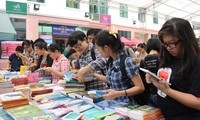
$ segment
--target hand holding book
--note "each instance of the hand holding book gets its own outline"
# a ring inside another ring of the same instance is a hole
[[[144,72],[149,74],[160,83],[165,83],[165,82],[162,78],[159,77],[154,73],[144,68],[140,68],[140,70]],[[166,82],[169,86],[170,85],[172,85],[168,82]]]

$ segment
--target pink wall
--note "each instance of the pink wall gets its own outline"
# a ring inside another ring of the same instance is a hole
[[[131,34],[132,38],[134,36],[134,32],[144,33],[148,33],[148,38],[152,37],[151,36],[151,34],[157,34],[158,31],[149,30],[145,29],[142,29],[131,27],[116,25],[107,25],[101,24],[97,22],[93,22],[90,20],[77,20],[62,18],[50,17],[46,16],[32,15],[30,14],[26,16],[20,15],[10,15],[10,17],[21,18],[27,19],[26,20],[26,38],[34,41],[35,40],[39,37],[38,32],[38,26],[39,22],[50,24],[58,24],[62,25],[77,26],[93,28],[97,28],[107,30],[119,31],[118,30],[130,31],[132,32]]]

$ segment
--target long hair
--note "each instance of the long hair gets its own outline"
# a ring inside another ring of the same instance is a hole
[[[118,53],[122,51],[124,46],[123,45],[118,34],[116,33],[112,33],[105,30],[104,30],[100,32],[96,35],[95,44],[102,47],[105,45],[109,46],[114,53]]]
[[[181,58],[182,66],[180,70],[180,72],[191,70],[192,67],[195,66],[196,60],[197,60],[199,55],[200,55],[200,49],[199,47],[192,28],[190,24],[187,20],[180,18],[173,18],[169,20],[163,25],[158,34],[160,40],[163,42],[163,36],[166,35],[171,35],[178,38],[180,41],[182,45],[181,50],[182,48]],[[160,57],[161,58],[160,62],[161,67],[169,66],[173,61],[173,57],[168,51],[166,48],[162,47]]]

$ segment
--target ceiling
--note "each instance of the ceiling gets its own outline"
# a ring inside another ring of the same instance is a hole
[[[193,21],[199,21],[200,23],[200,0],[123,0],[123,2],[124,2],[130,6],[134,7],[135,8],[145,8],[147,13],[148,14],[152,14],[154,10],[155,11],[159,13],[159,17],[162,16],[160,17],[164,16],[163,17],[167,15],[170,17],[178,17],[186,19]],[[117,2],[121,3],[122,1],[120,0],[112,0],[110,1]]]

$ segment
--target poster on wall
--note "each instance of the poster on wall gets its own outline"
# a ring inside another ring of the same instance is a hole
[[[53,39],[52,35],[40,35],[40,38],[44,39],[45,41],[48,45],[53,43]]]
[[[22,41],[1,41],[1,49],[2,55],[1,53],[1,58],[9,58],[10,55],[15,52],[16,47],[20,45],[22,45]]]

